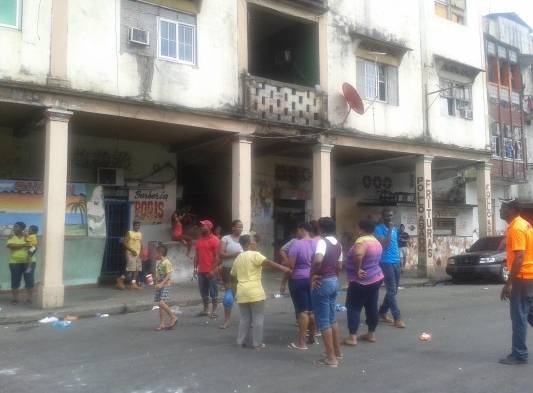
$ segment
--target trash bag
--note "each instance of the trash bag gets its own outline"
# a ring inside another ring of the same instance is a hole
[[[224,308],[228,309],[232,307],[234,302],[234,298],[232,289],[226,289],[223,299],[223,304]]]

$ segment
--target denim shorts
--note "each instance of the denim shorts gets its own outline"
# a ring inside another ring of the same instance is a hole
[[[288,282],[289,291],[293,302],[296,314],[298,315],[303,312],[308,312],[312,311],[311,296],[311,288],[309,279],[294,279],[290,278]]]
[[[311,290],[311,297],[313,309],[318,330],[323,331],[331,328],[334,323],[336,323],[336,311],[335,309],[336,305],[337,287],[338,277],[329,277],[321,280],[321,286]]]
[[[199,289],[202,299],[210,298],[214,300],[218,298],[218,288],[217,281],[216,277],[209,277],[208,273],[198,273],[198,281]]]
[[[19,289],[21,285],[22,278],[24,277],[25,288],[30,289],[34,287],[34,281],[35,267],[36,265],[34,261],[31,265],[31,271],[27,273],[26,271],[30,263],[10,263],[9,266],[11,274],[11,289]]]
[[[164,287],[160,289],[156,289],[154,297],[154,302],[158,303],[159,302],[168,300],[170,296],[168,287]]]

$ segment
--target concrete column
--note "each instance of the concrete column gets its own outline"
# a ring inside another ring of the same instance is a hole
[[[68,36],[68,0],[52,0],[51,36],[50,51],[50,71],[47,79],[47,83],[52,86],[67,87],[69,86],[67,70]]]
[[[233,142],[232,149],[232,218],[241,220],[243,224],[244,233],[248,233],[251,228],[251,165],[252,155],[251,146],[252,142],[246,137],[240,136]]]
[[[313,202],[313,208],[312,215],[315,220],[321,217],[331,216],[331,152],[333,148],[333,145],[327,144],[318,144],[313,147],[313,192],[312,196]]]
[[[41,281],[37,291],[37,304],[42,308],[53,308],[63,306],[64,300],[63,270],[64,241],[68,156],[68,122],[73,112],[54,109],[47,109],[46,114],[46,131],[44,181],[43,225],[42,266],[41,268],[42,274]]]
[[[477,167],[477,172],[476,176],[477,180],[477,195],[479,232],[479,236],[483,237],[492,235],[493,231],[492,203],[491,182],[491,162],[480,162]]]
[[[418,277],[434,277],[433,245],[433,227],[432,218],[433,214],[432,201],[432,175],[431,170],[433,157],[429,156],[421,156],[417,158],[415,169],[416,185],[416,202],[418,229]]]

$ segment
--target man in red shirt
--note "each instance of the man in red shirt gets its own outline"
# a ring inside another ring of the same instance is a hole
[[[220,261],[218,252],[220,240],[212,233],[213,227],[213,223],[209,220],[200,220],[201,230],[201,236],[196,242],[196,253],[194,266],[198,279],[199,288],[203,303],[203,311],[198,315],[203,316],[209,315],[212,319],[217,317],[216,310],[218,303],[218,290],[216,276]],[[209,298],[211,298],[212,306],[212,310],[209,314]]]

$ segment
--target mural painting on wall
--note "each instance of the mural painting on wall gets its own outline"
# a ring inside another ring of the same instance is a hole
[[[71,158],[72,162],[77,166],[83,168],[93,168],[104,167],[128,169],[131,167],[131,155],[127,152],[115,150],[111,152],[106,150],[89,150],[78,148],[72,153]]]
[[[129,200],[132,204],[132,215],[133,219],[138,220],[143,224],[153,225],[163,223],[167,204],[168,202],[169,196],[165,189],[137,189],[129,191]]]
[[[103,194],[103,187],[98,185],[87,185],[88,196],[87,205],[87,217],[88,237],[106,237],[106,231],[105,210]]]
[[[9,236],[12,230],[13,224],[18,221],[24,222],[27,226],[32,225],[37,225],[42,232],[43,226],[43,183],[38,181],[24,181],[0,180],[0,236]],[[87,236],[87,203],[86,198],[87,192],[85,184],[75,183],[68,183],[67,190],[65,221],[65,236]]]

